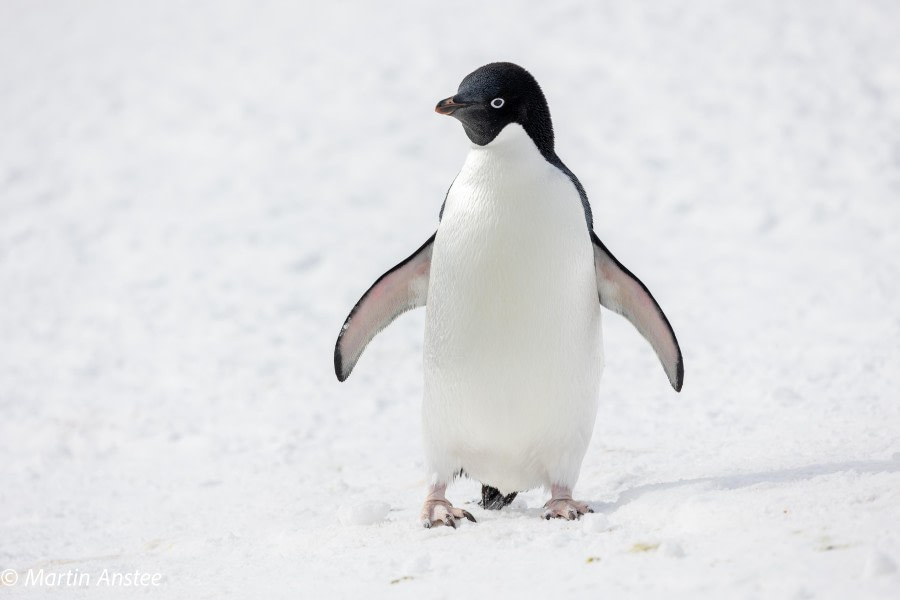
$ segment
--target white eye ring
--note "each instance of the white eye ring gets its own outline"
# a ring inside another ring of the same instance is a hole
[[[505,102],[503,98],[497,98],[493,99],[490,103],[490,104],[493,108],[498,109],[504,106]]]

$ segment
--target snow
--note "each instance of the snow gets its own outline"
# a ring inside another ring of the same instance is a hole
[[[886,575],[890,575],[896,572],[897,568],[893,561],[883,553],[879,552],[873,552],[868,558],[865,564],[864,571],[864,576],[870,578],[875,578]]]
[[[900,594],[900,312],[900,8],[888,1],[498,3],[224,2],[6,2],[0,6],[0,490],[0,570],[13,569],[19,583],[0,585],[3,597],[32,599],[48,589],[23,585],[29,569],[90,574],[91,585],[66,587],[65,598],[118,598],[145,593],[174,598],[561,596],[580,598],[897,598]],[[616,256],[649,286],[672,322],[685,355],[685,390],[673,393],[651,350],[624,320],[605,314],[606,361],[598,418],[576,493],[598,512],[578,522],[542,521],[542,492],[527,492],[500,513],[477,508],[478,484],[461,481],[447,495],[480,521],[426,531],[415,523],[425,489],[419,423],[423,310],[401,318],[372,342],[347,383],[338,384],[332,370],[333,342],[350,307],[374,279],[418,247],[434,230],[441,201],[468,148],[459,124],[431,111],[471,69],[493,60],[512,60],[533,71],[551,101],[559,155],[580,178],[592,200],[597,233]],[[102,572],[162,574],[161,586],[122,588],[98,584]]]
[[[361,502],[350,506],[346,506],[339,510],[339,519],[342,524],[350,526],[357,525],[373,525],[384,521],[390,510],[390,505],[383,502]]]

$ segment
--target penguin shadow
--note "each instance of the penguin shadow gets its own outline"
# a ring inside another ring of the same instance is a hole
[[[714,489],[725,490],[739,489],[762,483],[787,483],[809,479],[820,476],[851,471],[858,473],[900,473],[900,453],[896,453],[886,460],[854,461],[816,464],[781,470],[696,478],[642,485],[623,491],[613,502],[589,501],[591,508],[597,513],[610,514],[647,494],[695,485],[706,484],[711,485]]]

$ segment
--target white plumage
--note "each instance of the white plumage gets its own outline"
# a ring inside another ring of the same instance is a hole
[[[456,94],[439,102],[434,110],[459,120],[473,146],[447,195],[439,228],[418,250],[380,277],[359,300],[344,323],[335,346],[335,372],[339,380],[346,380],[370,339],[406,310],[427,305],[424,368],[423,436],[430,482],[419,520],[427,528],[439,523],[455,527],[458,519],[476,520],[469,511],[452,506],[445,494],[449,483],[461,471],[481,482],[483,507],[498,508],[511,500],[510,494],[539,486],[549,488],[551,496],[541,517],[572,519],[592,510],[588,503],[574,500],[572,494],[593,429],[602,364],[601,305],[627,318],[654,348],[675,391],[681,390],[684,372],[682,355],[669,321],[645,285],[616,259],[593,231],[584,190],[555,154],[549,109],[537,81],[519,65],[499,62],[487,64],[464,77]]]
[[[447,482],[462,469],[470,476],[505,493],[555,484],[573,488],[594,426],[602,361],[602,342],[593,249],[580,197],[570,178],[546,160],[520,125],[512,122],[487,146],[473,146],[449,192],[432,252],[425,335],[423,429],[427,466],[433,484]]]

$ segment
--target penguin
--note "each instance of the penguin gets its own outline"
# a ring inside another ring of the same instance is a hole
[[[455,528],[460,520],[476,521],[469,511],[452,506],[444,494],[453,480],[463,474],[482,483],[482,507],[497,509],[509,504],[518,492],[541,487],[551,492],[540,516],[575,520],[592,509],[572,496],[595,423],[603,364],[601,306],[625,317],[652,346],[674,390],[683,388],[683,356],[670,322],[646,286],[613,256],[595,233],[591,208],[584,187],[556,154],[549,106],[536,79],[524,68],[508,62],[495,62],[478,68],[463,79],[456,94],[437,103],[435,112],[458,119],[472,144],[441,205],[437,230],[411,255],[381,276],[357,302],[342,326],[335,346],[334,367],[339,382],[347,379],[369,341],[401,314],[426,305],[422,428],[429,489],[419,518],[423,526],[446,525]]]

